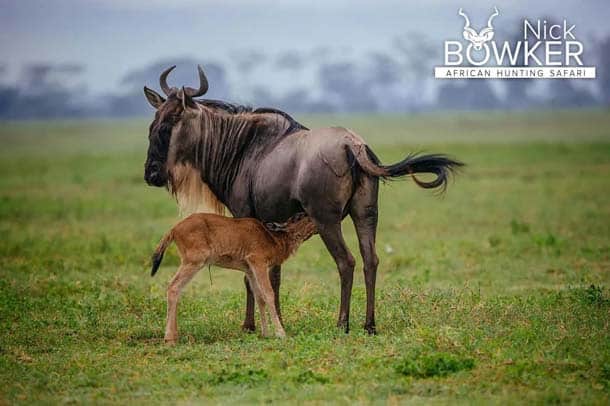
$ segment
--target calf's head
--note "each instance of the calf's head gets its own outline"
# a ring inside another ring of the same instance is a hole
[[[180,136],[181,129],[188,128],[184,121],[193,120],[200,109],[193,98],[205,94],[208,88],[208,83],[202,68],[198,66],[200,85],[198,89],[188,87],[176,88],[167,86],[167,76],[176,66],[172,66],[160,75],[160,85],[167,98],[165,98],[150,88],[144,87],[144,93],[147,100],[156,110],[155,117],[149,128],[149,144],[145,166],[144,178],[148,185],[157,187],[166,186],[169,180],[168,159],[170,155],[170,151]]]

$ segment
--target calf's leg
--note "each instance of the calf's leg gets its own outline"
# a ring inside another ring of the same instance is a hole
[[[264,337],[269,337],[269,335],[267,315],[265,302],[260,294],[255,294],[257,303],[259,308],[259,311],[261,319],[261,335]]]
[[[255,323],[254,310],[255,298],[250,284],[247,277],[244,277],[244,283],[246,287],[246,313],[242,328],[244,331],[251,332],[255,332]],[[274,294],[274,302],[280,322],[283,324],[280,307],[280,303],[279,299],[280,295],[279,291],[281,282],[281,266],[273,266],[269,272],[269,276]]]
[[[178,338],[177,317],[177,307],[179,298],[184,287],[195,275],[199,271],[200,267],[198,264],[184,263],[179,267],[178,271],[173,278],[167,290],[167,317],[165,335],[165,342],[171,345],[175,344]]]
[[[267,265],[259,265],[253,264],[251,267],[253,274],[253,279],[254,279],[260,294],[260,296],[269,309],[271,319],[274,325],[275,335],[280,338],[285,338],[286,334],[276,308],[274,290],[273,290]]]

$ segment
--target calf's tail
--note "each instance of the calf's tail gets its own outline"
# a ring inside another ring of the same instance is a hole
[[[379,160],[369,146],[363,143],[351,143],[347,146],[355,158],[358,165],[364,172],[371,176],[387,179],[395,178],[405,176],[411,176],[415,183],[422,188],[429,189],[440,188],[443,192],[447,185],[450,175],[464,165],[462,162],[452,159],[444,154],[411,154],[399,162],[389,165],[382,165]],[[430,173],[436,175],[436,178],[427,182],[419,180],[415,175],[421,173]]]
[[[152,263],[151,276],[155,275],[161,263],[165,252],[168,247],[174,239],[173,234],[173,230],[170,230],[160,241],[152,256]]]

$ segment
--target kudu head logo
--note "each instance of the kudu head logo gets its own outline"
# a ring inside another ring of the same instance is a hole
[[[471,42],[475,50],[479,50],[483,47],[484,43],[491,40],[494,36],[494,30],[492,25],[492,21],[499,13],[497,7],[494,7],[495,11],[488,19],[487,27],[484,28],[479,32],[472,28],[468,17],[462,10],[462,8],[459,9],[458,14],[465,18],[465,24],[463,34],[463,38]]]

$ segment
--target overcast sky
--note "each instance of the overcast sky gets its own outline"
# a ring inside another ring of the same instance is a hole
[[[81,79],[90,91],[115,90],[126,72],[162,58],[189,56],[211,60],[228,61],[237,51],[256,50],[273,54],[288,50],[309,51],[320,46],[357,54],[371,50],[387,48],[395,37],[414,30],[425,33],[442,48],[442,40],[460,38],[463,21],[456,13],[460,6],[468,13],[475,28],[484,25],[494,5],[500,9],[500,15],[495,21],[496,27],[511,19],[551,16],[558,20],[565,18],[576,27],[575,33],[587,44],[588,38],[610,34],[610,2],[606,0],[498,0],[494,1],[472,0],[453,1],[445,0],[412,1],[314,0],[275,1],[269,0],[226,0],[222,1],[180,0],[0,0],[0,66],[4,66],[4,77],[14,81],[21,66],[34,62],[75,63],[87,65]]]

